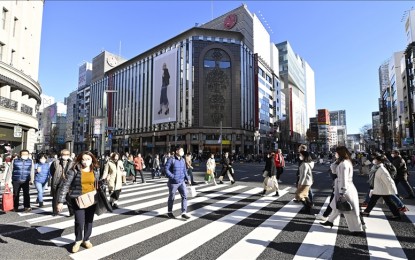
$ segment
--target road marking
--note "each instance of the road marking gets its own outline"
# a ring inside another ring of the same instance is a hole
[[[249,179],[248,178],[250,177],[244,177],[239,180]]]
[[[337,236],[338,226],[340,221],[340,217],[338,217],[333,222],[334,226],[330,229],[326,228],[320,224],[321,220],[316,219],[302,242],[300,247],[295,255],[294,259],[331,259],[333,254]],[[325,201],[320,213],[323,213],[323,209],[326,209],[330,202],[330,195]]]
[[[407,258],[399,242],[396,237],[394,232],[384,214],[381,208],[375,207],[371,212],[369,217],[365,218],[367,228],[366,233],[366,237],[369,251],[370,259],[407,259]]]
[[[260,188],[255,188],[237,195],[191,212],[191,218],[186,221],[164,221],[160,223],[138,231],[129,234],[93,247],[93,248],[70,255],[73,259],[84,259],[93,258],[95,259],[102,258],[117,252],[123,249],[134,245],[158,235],[183,225],[199,218],[200,217],[211,213],[234,203],[258,193],[263,189]],[[172,259],[175,257],[169,256],[168,259]],[[182,251],[181,250],[177,250],[177,248],[173,251]],[[200,239],[200,236],[196,239]]]

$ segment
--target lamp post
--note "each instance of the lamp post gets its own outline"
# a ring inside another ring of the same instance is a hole
[[[102,113],[103,121],[102,125],[103,125],[101,132],[101,150],[100,152],[102,156],[105,152],[105,135],[107,128],[107,121],[108,117],[107,112],[107,94],[110,93],[114,93],[119,92],[116,90],[104,90],[103,97],[103,104]]]
[[[401,115],[399,115],[399,140],[400,148],[402,148],[402,128],[401,119]]]

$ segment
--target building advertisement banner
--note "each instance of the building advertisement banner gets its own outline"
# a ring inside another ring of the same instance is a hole
[[[172,50],[154,58],[153,77],[153,124],[156,124],[176,121],[177,91],[177,48]]]
[[[100,118],[95,118],[94,121],[94,135],[100,135],[101,133],[101,125],[102,119]]]
[[[321,125],[330,125],[330,118],[329,111],[326,109],[319,109],[318,112],[318,124]]]

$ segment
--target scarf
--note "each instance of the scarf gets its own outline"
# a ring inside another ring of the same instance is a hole
[[[373,165],[371,169],[370,170],[369,175],[368,173],[369,178],[368,182],[371,188],[375,187],[374,186],[375,172],[376,174],[376,172],[380,166],[381,165]]]

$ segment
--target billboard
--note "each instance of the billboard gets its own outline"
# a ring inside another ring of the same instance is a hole
[[[177,89],[177,48],[172,50],[154,58],[153,69],[153,109],[152,107],[153,115],[153,124],[156,124],[176,121]]]
[[[330,118],[329,111],[326,109],[319,109],[318,112],[318,119],[317,121],[319,125],[330,125]]]

